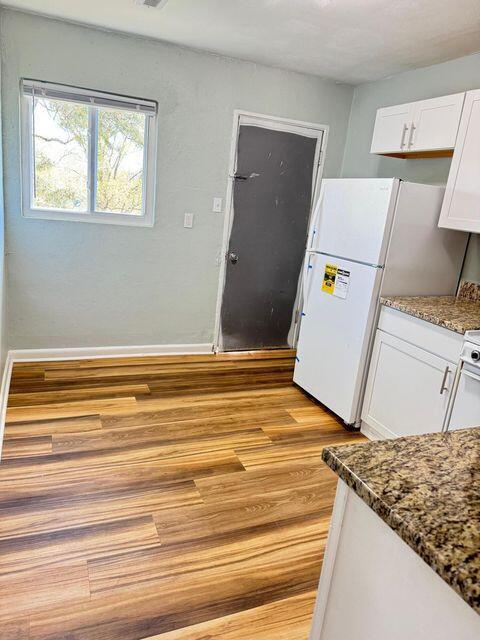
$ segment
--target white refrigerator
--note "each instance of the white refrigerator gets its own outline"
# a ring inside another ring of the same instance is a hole
[[[404,182],[397,179],[324,179],[310,227],[304,264],[303,304],[294,375],[295,382],[350,425],[356,425],[359,419],[366,373],[381,295],[440,295],[455,294],[469,235],[461,232],[438,228],[438,220],[444,193],[443,187]]]

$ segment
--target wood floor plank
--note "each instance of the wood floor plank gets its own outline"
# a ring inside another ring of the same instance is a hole
[[[69,606],[67,611],[54,610],[30,617],[31,637],[54,640],[71,636],[79,640],[98,640],[113,637],[125,640],[135,640],[233,613],[312,590],[316,588],[327,530],[326,526],[312,520],[282,528],[276,527],[244,538],[220,541],[217,537],[213,542],[184,547],[178,545],[153,554],[147,553],[89,563],[89,571],[93,592],[89,603]],[[122,605],[128,593],[128,606]]]
[[[334,473],[324,465],[320,459],[309,459],[305,461],[297,461],[280,465],[255,469],[250,469],[240,474],[232,474],[216,475],[208,478],[196,479],[195,484],[205,503],[216,504],[223,501],[247,500],[253,496],[262,497],[278,491],[300,489],[323,484],[325,482],[329,482],[336,477]]]
[[[204,503],[193,480],[168,485],[152,482],[145,486],[137,486],[133,484],[128,487],[123,486],[113,491],[100,486],[95,492],[81,493],[77,492],[59,496],[43,498],[36,498],[16,501],[10,506],[1,505],[1,515],[0,540],[23,536],[27,533],[31,535],[58,531],[90,525],[95,525],[101,522],[133,518],[147,514],[160,514],[164,509],[181,508]]]
[[[29,624],[28,617],[20,620],[1,622],[0,620],[0,638],[3,640],[27,640],[29,637]]]
[[[140,451],[155,448],[155,455],[160,458],[167,457],[173,457],[224,449],[232,450],[237,447],[270,444],[271,440],[265,432],[259,427],[254,427],[211,435],[195,436],[187,436],[186,432],[183,438],[165,438],[161,428],[149,428],[130,429],[128,433],[130,437],[126,437],[125,430],[104,430],[82,434],[71,434],[64,436],[52,436],[53,453],[90,451],[98,453],[100,451],[114,451],[118,449],[128,448],[131,453],[135,449]]]
[[[332,476],[325,482],[306,488],[272,491],[262,496],[252,496],[239,500],[229,500],[226,496],[217,502],[170,509],[154,514],[154,518],[162,545],[173,544],[190,541],[253,529],[260,526],[313,515],[329,520],[336,487],[336,477]]]
[[[69,529],[39,534],[28,534],[18,537],[0,540],[0,576],[33,569],[45,568],[79,560],[87,560],[113,554],[117,555],[138,550],[160,547],[159,537],[152,516],[140,516],[135,518],[102,523]]]
[[[316,591],[309,591],[296,596],[283,599],[258,607],[181,629],[150,637],[148,640],[244,640],[251,638],[257,640],[307,640],[309,634],[316,595]]]
[[[328,444],[359,441],[362,437],[345,431],[337,419],[292,383],[294,351],[224,353],[26,363],[14,364],[3,455],[0,467],[0,639],[13,640],[197,640],[213,639],[306,640],[327,534],[337,477],[321,462],[321,449]]]
[[[245,359],[254,360],[294,358],[296,353],[295,349],[277,349],[273,350],[260,350],[250,351],[197,354],[184,354],[174,355],[110,357],[62,361],[50,361],[41,363],[42,370],[53,369],[62,369],[83,368],[100,367],[104,368],[121,366],[166,364],[182,364],[198,362],[211,362],[227,360],[241,361]],[[30,371],[33,363],[27,362],[19,362],[14,365],[20,369],[25,369]]]
[[[239,433],[256,429],[261,429],[266,433],[265,427],[271,427],[273,436],[282,433],[282,429],[290,425],[297,430],[302,429],[284,409],[272,409],[233,416],[196,419],[151,424],[144,426],[125,428],[119,428],[104,426],[99,422],[99,428],[88,433],[82,432],[67,432],[54,435],[55,452],[82,451],[97,451],[102,449],[154,444],[178,443],[188,440],[199,440],[208,437]]]
[[[156,425],[171,423],[180,423],[193,420],[218,418],[225,419],[234,416],[255,420],[255,416],[268,410],[277,411],[285,407],[285,400],[280,398],[254,401],[234,400],[227,406],[218,399],[214,402],[197,405],[183,405],[170,407],[164,402],[157,400],[153,400],[151,405],[146,406],[139,401],[137,411],[114,415],[106,415],[101,417],[102,425],[107,428],[129,428],[141,426]],[[292,403],[302,403],[303,399],[293,398]]]
[[[309,441],[311,442],[316,441],[322,444],[333,439],[337,439],[340,437],[339,430],[339,421],[333,418],[299,423],[295,421],[291,423],[286,422],[282,423],[262,425],[262,429],[274,443],[291,444]],[[351,436],[346,435],[347,442],[351,440]]]
[[[318,423],[323,421],[327,422],[332,419],[335,419],[334,414],[326,410],[321,410],[320,406],[314,402],[311,402],[301,407],[289,407],[287,410],[290,414],[297,422],[309,424],[313,422]],[[337,419],[339,423],[341,422]]]
[[[158,397],[173,396],[197,394],[210,394],[222,390],[226,392],[251,390],[271,388],[277,388],[283,386],[291,380],[291,370],[256,373],[254,381],[250,374],[237,374],[233,375],[223,373],[217,376],[206,375],[185,377],[185,376],[164,376],[147,381],[152,397]]]
[[[59,607],[63,610],[68,606],[90,601],[90,594],[87,564],[84,560],[60,565],[0,575],[0,622],[42,612],[47,613],[53,608]]]
[[[162,374],[169,373],[207,372],[212,370],[217,371],[260,370],[277,369],[282,366],[293,369],[294,358],[256,361],[252,359],[246,359],[239,363],[235,360],[217,360],[213,362],[206,362],[182,364],[128,365],[107,368],[95,366],[90,368],[62,369],[45,370],[45,380],[68,380],[108,378],[127,379],[131,380],[141,378],[145,380]]]
[[[10,505],[16,501],[47,497],[68,497],[88,493],[95,495],[106,490],[126,490],[130,487],[147,487],[154,483],[171,484],[219,474],[244,471],[243,466],[233,451],[223,450],[216,450],[208,453],[159,460],[156,464],[153,459],[143,462],[130,463],[120,452],[116,461],[109,466],[102,467],[102,457],[98,456],[96,463],[71,469],[67,461],[62,464],[53,463],[43,474],[31,464],[28,469],[18,468],[14,470],[8,469],[8,474],[4,472],[11,460],[4,461],[0,468],[0,508],[6,503]]]
[[[11,438],[16,439],[22,437],[35,437],[43,435],[63,434],[73,432],[80,432],[97,430],[103,427],[99,415],[92,415],[81,417],[52,419],[52,420],[47,419],[43,420],[18,422],[6,425],[5,432],[5,441]]]
[[[49,419],[75,417],[90,416],[96,414],[103,414],[116,413],[129,410],[135,410],[137,401],[135,397],[112,398],[103,399],[56,403],[41,405],[33,405],[18,407],[12,407],[7,409],[6,423],[8,424],[33,420]]]
[[[178,589],[178,580],[184,580],[186,588],[189,581],[195,582],[195,573],[202,581],[209,578],[213,583],[216,578],[237,582],[242,577],[250,576],[252,584],[257,580],[262,584],[268,573],[287,573],[293,581],[290,564],[293,560],[303,563],[309,563],[312,557],[321,558],[321,546],[319,542],[327,533],[329,524],[315,518],[310,521],[276,526],[272,523],[251,533],[234,535],[216,536],[212,539],[202,539],[187,545],[178,544],[140,552],[89,561],[90,586],[92,594],[111,594],[115,592],[140,590],[157,585],[165,596],[167,588]],[[198,596],[192,589],[191,602]],[[174,579],[170,585],[169,579]]]
[[[2,459],[16,459],[20,458],[47,455],[52,453],[52,436],[34,436],[29,438],[9,438],[4,441],[2,449]]]
[[[216,434],[197,439],[186,439],[180,442],[169,442],[165,444],[149,443],[139,446],[130,446],[127,456],[121,448],[113,448],[57,453],[42,456],[26,457],[18,460],[12,459],[4,462],[0,469],[0,480],[16,480],[20,482],[41,476],[43,483],[52,477],[60,477],[66,482],[82,480],[87,473],[97,473],[101,476],[108,472],[121,471],[125,469],[144,467],[148,462],[153,472],[157,469],[160,474],[164,464],[170,461],[180,459],[187,469],[190,459],[194,464],[196,459],[209,455],[213,462],[215,458],[214,452],[231,451],[236,447],[243,448],[248,452],[256,446],[272,447],[270,439],[258,428],[223,434]]]
[[[282,444],[277,442],[269,445],[254,447],[236,448],[235,452],[243,465],[246,469],[272,465],[275,464],[304,460],[310,458],[321,460],[321,452],[326,445],[339,445],[351,442],[355,439],[346,430],[343,434],[339,432],[332,438],[319,441],[314,441],[298,442]]]
[[[54,391],[48,391],[28,393],[17,393],[9,395],[8,404],[9,407],[31,406],[53,403],[71,402],[84,399],[89,400],[93,398],[109,398],[132,397],[138,394],[150,394],[150,387],[146,384],[131,384],[129,385],[108,385],[91,388],[74,389]]]

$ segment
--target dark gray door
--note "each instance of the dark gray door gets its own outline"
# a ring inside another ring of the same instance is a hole
[[[299,277],[305,249],[317,144],[321,144],[321,139],[299,134],[242,124],[239,133],[237,148],[237,166],[233,189],[233,221],[227,255],[226,275],[221,314],[221,349],[226,350],[245,350],[288,346],[288,336],[292,321]]]

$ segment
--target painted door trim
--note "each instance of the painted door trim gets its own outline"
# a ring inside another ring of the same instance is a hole
[[[213,344],[215,353],[220,350],[221,309],[226,278],[226,255],[230,239],[234,213],[233,208],[233,178],[235,174],[237,157],[238,139],[241,124],[252,125],[274,130],[298,133],[302,130],[310,130],[311,133],[318,132],[317,138],[322,137],[321,145],[317,145],[315,160],[316,171],[313,177],[312,186],[312,200],[308,222],[309,226],[314,203],[317,197],[321,178],[323,174],[324,163],[329,131],[329,126],[320,124],[240,110],[234,110],[227,187],[225,200],[226,206],[221,250],[216,260],[220,267],[219,272]],[[297,341],[298,331],[294,331],[294,347]]]

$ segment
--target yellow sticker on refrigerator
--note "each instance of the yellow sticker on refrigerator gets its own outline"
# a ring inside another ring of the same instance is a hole
[[[344,299],[346,299],[347,296],[350,278],[350,271],[340,268],[336,265],[326,263],[322,287],[322,291],[328,294]]]
[[[322,291],[329,294],[333,294],[335,287],[335,282],[338,269],[336,265],[328,264],[328,262],[325,266],[324,279],[323,277]]]

